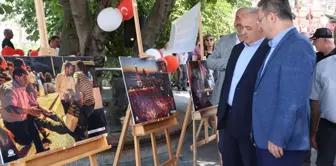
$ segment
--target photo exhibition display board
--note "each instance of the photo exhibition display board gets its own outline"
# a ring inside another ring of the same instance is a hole
[[[1,159],[2,163],[7,163],[22,158],[64,147],[86,139],[107,133],[107,125],[99,87],[95,71],[95,67],[91,57],[58,57],[45,56],[41,57],[4,57],[7,62],[11,62],[16,65],[20,60],[24,63],[18,67],[25,70],[12,69],[8,66],[6,72],[12,77],[12,81],[5,82],[0,87],[0,139]],[[78,65],[78,60],[82,61],[84,65]],[[34,107],[34,111],[28,111],[30,107]],[[15,75],[13,78],[13,71]]]
[[[168,117],[172,115],[176,109],[171,85],[170,81],[169,74],[167,70],[166,62],[162,61],[144,59],[127,57],[119,57],[120,62],[122,69],[125,84],[129,100],[130,101],[134,124],[143,123],[160,120],[162,118]]]
[[[209,70],[206,64],[206,61],[189,61],[188,64],[188,78],[191,89],[191,92],[195,111],[197,111],[208,107],[212,105],[210,102],[211,96],[212,95],[215,84],[214,76],[216,75],[216,72],[212,70]]]

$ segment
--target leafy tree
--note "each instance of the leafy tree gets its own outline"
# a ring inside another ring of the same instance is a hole
[[[102,31],[97,25],[96,20],[97,16],[102,9],[111,6],[115,7],[121,0],[44,0],[45,13],[48,32],[50,36],[56,34],[62,34],[61,55],[67,55],[76,54],[79,50],[82,55],[99,56],[112,56],[131,55],[134,50],[125,48],[123,38],[123,25],[114,32],[107,33]],[[155,47],[160,48],[164,43],[168,41],[171,26],[171,22],[180,16],[193,6],[199,2],[199,0],[138,0],[139,15],[147,16],[146,22],[142,30],[144,49]],[[233,13],[235,8],[242,6],[247,6],[251,4],[246,0],[201,0],[202,6],[202,18],[204,34],[211,34],[216,37],[233,31],[232,24]],[[6,3],[1,5],[7,13],[6,17],[9,19],[18,16],[22,17],[20,23],[26,30],[29,35],[27,39],[36,41],[39,37],[35,12],[34,0],[6,0]]]

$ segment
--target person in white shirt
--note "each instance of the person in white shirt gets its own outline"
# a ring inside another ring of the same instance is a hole
[[[314,78],[310,97],[311,101],[311,130],[310,132],[311,146],[317,150],[318,154],[316,162],[317,166],[331,166],[335,165],[336,157],[336,105],[335,99],[336,83],[335,67],[336,65],[336,55],[332,55],[318,62],[314,73]]]
[[[54,48],[56,52],[56,56],[60,55],[59,54],[60,42],[61,40],[59,36],[52,36],[49,41],[50,48]]]
[[[66,97],[68,93],[75,92],[75,81],[73,77],[73,72],[74,68],[72,64],[70,62],[66,62],[63,66],[63,72],[57,75],[56,80],[56,92],[59,93],[64,110],[64,112],[66,115],[68,111],[70,106],[70,103],[66,101]]]

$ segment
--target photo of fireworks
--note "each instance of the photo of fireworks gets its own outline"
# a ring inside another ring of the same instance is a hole
[[[119,57],[125,83],[128,94],[128,96],[131,106],[133,118],[133,123],[143,123],[158,120],[172,115],[176,108],[173,96],[172,88],[167,70],[166,63],[163,61],[149,60],[145,60],[137,58],[123,57]]]
[[[212,105],[210,102],[211,97],[215,83],[213,75],[213,71],[208,69],[208,68],[205,61],[189,61],[188,64],[188,78],[191,89],[192,95],[195,111],[197,111],[203,109]]]

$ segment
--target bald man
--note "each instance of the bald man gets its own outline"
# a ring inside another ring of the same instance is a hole
[[[218,122],[217,126],[220,131],[219,150],[222,155],[222,161],[224,166],[256,166],[256,150],[253,144],[251,135],[252,131],[252,105],[254,89],[259,70],[266,56],[270,49],[268,42],[264,37],[263,31],[257,23],[258,17],[258,8],[246,8],[243,16],[240,20],[242,25],[239,28],[243,42],[233,47],[228,63],[222,90],[217,93],[221,94],[217,112]]]
[[[7,45],[7,47],[11,47],[11,48],[15,49],[13,43],[12,44],[11,40],[13,37],[14,36],[12,30],[10,29],[6,29],[5,28],[4,33],[5,38],[2,43],[2,48],[5,48]]]
[[[206,61],[208,66],[210,70],[218,71],[218,78],[215,85],[214,89],[214,93],[212,94],[211,101],[212,105],[217,105],[219,101],[220,97],[220,91],[221,91],[224,80],[226,68],[232,49],[235,45],[240,43],[242,41],[241,37],[242,36],[237,33],[239,33],[239,29],[241,26],[241,18],[243,17],[244,11],[249,8],[244,7],[237,10],[235,17],[234,26],[237,32],[222,36],[220,40],[216,45],[214,52],[210,55]]]

